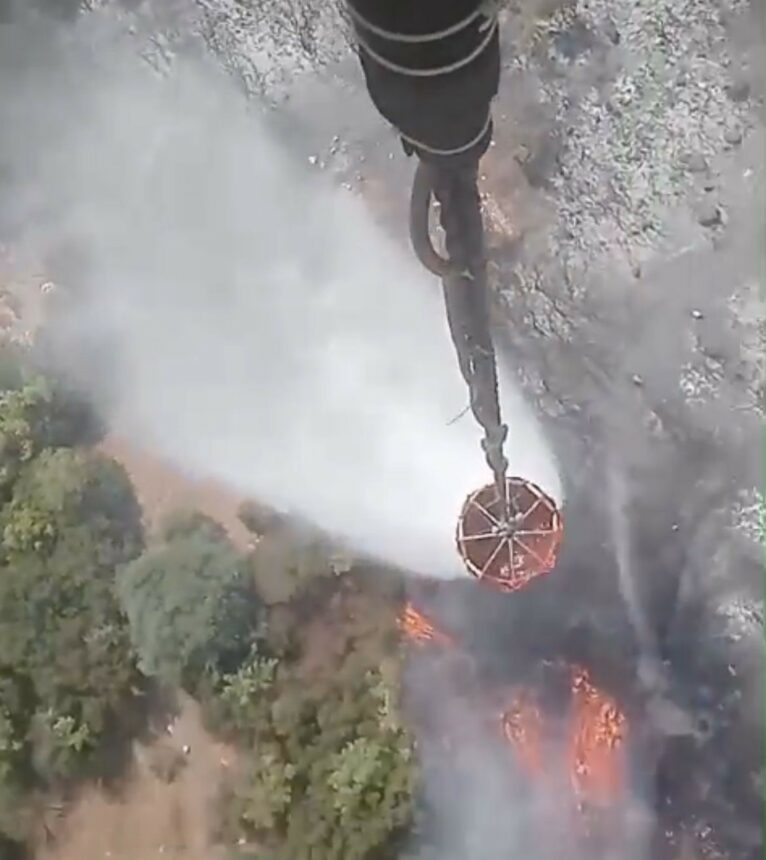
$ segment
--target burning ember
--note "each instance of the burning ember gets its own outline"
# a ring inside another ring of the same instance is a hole
[[[398,619],[398,627],[409,640],[418,644],[432,643],[443,646],[451,646],[455,644],[452,638],[438,629],[427,617],[414,607],[413,603],[407,602]]]

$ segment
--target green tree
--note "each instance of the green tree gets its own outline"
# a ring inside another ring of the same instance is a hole
[[[12,350],[5,348],[0,351],[0,500],[7,497],[23,465],[29,462],[44,448],[69,447],[79,444],[92,443],[100,435],[101,429],[95,415],[89,406],[64,385],[30,369],[24,358]]]
[[[242,779],[224,805],[229,837],[249,839],[267,849],[267,856],[280,860],[362,860],[392,851],[396,836],[406,831],[411,819],[416,772],[412,738],[398,714],[400,660],[393,646],[394,606],[377,596],[364,593],[349,580],[336,582],[336,590],[307,616],[304,603],[296,604],[292,622],[298,627],[299,647],[289,654],[273,654],[268,626],[245,662],[234,673],[213,673],[204,703],[211,725],[247,750]]]
[[[29,691],[26,718],[31,733],[32,714],[49,714],[60,730],[72,721],[91,741],[75,746],[70,757],[37,755],[35,762],[65,761],[67,766],[39,772],[46,778],[64,777],[69,766],[85,758],[121,711],[137,678],[126,627],[114,594],[115,569],[132,559],[142,547],[140,511],[125,471],[111,460],[68,449],[46,450],[22,466],[11,497],[0,514],[4,566],[0,570],[0,675],[11,672],[23,680]],[[38,752],[45,744],[46,733],[37,731]]]
[[[29,462],[40,449],[44,435],[45,416],[52,398],[51,386],[41,377],[35,377],[23,387],[4,390],[0,395],[0,491],[7,492],[12,486],[23,464]]]
[[[20,856],[41,818],[46,790],[57,782],[79,776],[105,746],[103,742],[132,712],[132,691],[140,681],[130,648],[126,622],[118,606],[114,587],[116,570],[136,556],[143,547],[141,512],[128,477],[115,462],[69,447],[92,439],[93,420],[90,411],[59,384],[29,369],[28,356],[0,347],[0,857]]]
[[[52,778],[65,778],[76,772],[77,767],[85,755],[93,749],[97,740],[88,723],[71,716],[58,713],[50,707],[37,713],[33,721],[33,734],[35,738],[34,753],[34,762],[37,772],[43,773]]]
[[[171,529],[168,540],[160,540],[126,568],[118,579],[118,594],[129,621],[131,638],[143,672],[168,682],[192,687],[207,663],[215,664],[229,655],[246,653],[251,629],[256,621],[256,609],[250,587],[246,560],[232,545],[206,522],[194,531]]]
[[[70,449],[61,448],[54,450],[43,450],[21,474],[13,489],[12,499],[2,512],[2,543],[6,554],[11,561],[31,552],[46,558],[68,532],[84,524],[89,532],[100,544],[98,563],[113,568],[131,558],[140,550],[142,538],[141,512],[131,484],[123,468],[113,460]]]
[[[17,737],[10,715],[2,702],[0,702],[0,782],[7,782],[16,769],[16,762],[23,747],[23,742]]]

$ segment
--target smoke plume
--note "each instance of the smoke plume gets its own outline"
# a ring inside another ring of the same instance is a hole
[[[8,191],[0,211],[0,225],[31,258],[53,259],[65,248],[76,251],[78,263],[65,286],[76,298],[75,312],[58,324],[68,343],[64,362],[86,374],[120,432],[195,475],[218,478],[244,494],[303,516],[362,551],[416,571],[453,577],[463,572],[452,541],[455,521],[465,495],[490,479],[479,445],[480,434],[469,413],[454,421],[468,402],[448,334],[438,285],[421,272],[406,250],[395,246],[376,229],[363,203],[291,157],[257,106],[247,105],[224,75],[201,60],[181,60],[164,76],[137,57],[128,39],[86,20],[64,30],[36,22],[0,27],[0,157]],[[502,372],[503,418],[509,423],[511,472],[534,480],[555,497],[561,496],[556,466],[536,423],[514,386],[511,372]],[[85,345],[103,345],[97,361]]]

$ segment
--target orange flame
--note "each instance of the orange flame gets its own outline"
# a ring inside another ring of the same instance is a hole
[[[626,717],[613,698],[593,685],[586,670],[578,668],[573,671],[572,688],[574,700],[572,729],[570,734],[569,753],[570,772],[574,791],[579,799],[606,806],[618,796],[624,787],[626,775],[623,744],[628,734],[628,723]]]
[[[616,800],[625,789],[626,767],[623,745],[628,733],[628,723],[626,717],[613,698],[595,686],[584,668],[574,667],[571,676],[571,721],[567,732],[566,763],[577,806],[582,809],[588,806],[606,807]],[[501,716],[501,725],[504,736],[511,745],[518,761],[531,778],[541,778],[545,773],[549,763],[544,760],[544,749],[550,738],[544,715],[533,690],[515,690],[511,705]]]
[[[566,752],[564,761],[578,808],[609,807],[625,792],[627,776],[624,744],[629,730],[627,718],[614,698],[593,684],[587,670],[576,666],[571,669],[571,695],[570,721],[566,736]],[[553,739],[534,690],[515,688],[510,705],[502,711],[499,723],[503,736],[512,747],[520,765],[531,778],[543,778],[550,764],[546,759],[545,749]],[[404,606],[397,620],[399,629],[408,640],[419,645],[432,644],[455,647],[455,640],[435,626],[432,621],[409,601]]]
[[[408,639],[418,644],[433,643],[445,646],[450,646],[454,644],[452,638],[438,629],[426,616],[414,607],[409,601],[404,607],[398,619],[398,627]]]

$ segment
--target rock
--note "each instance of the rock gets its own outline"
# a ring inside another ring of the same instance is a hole
[[[691,311],[691,315],[693,319],[698,320],[704,319],[703,318],[703,314],[700,310],[696,309]]]
[[[731,100],[736,103],[747,101],[750,96],[751,89],[750,84],[746,79],[742,78],[732,83],[726,87],[726,93]]]
[[[728,363],[736,358],[737,348],[736,338],[716,319],[702,319],[696,329],[698,337],[699,348],[704,355],[716,361]]]
[[[716,200],[705,198],[697,204],[696,211],[697,219],[701,226],[706,227],[713,227],[721,224],[721,210]]]
[[[533,188],[540,189],[548,187],[551,174],[556,167],[558,157],[561,147],[561,142],[553,132],[548,132],[537,142],[537,146],[531,150],[529,156],[520,165],[529,185]]]
[[[704,173],[708,168],[708,163],[705,157],[700,153],[690,153],[685,157],[684,162],[687,169],[693,173]]]
[[[741,127],[737,126],[729,126],[724,131],[723,137],[725,142],[731,146],[735,146],[741,143],[743,138],[743,133]]]
[[[607,18],[604,24],[604,32],[606,36],[613,45],[618,45],[620,41],[620,35],[616,25],[611,18]]]
[[[582,20],[576,19],[569,28],[553,35],[553,43],[557,51],[567,60],[572,61],[590,50],[594,44],[593,35]]]
[[[529,148],[525,145],[521,143],[516,149],[513,155],[516,161],[520,164],[526,163],[529,159],[531,154]]]

